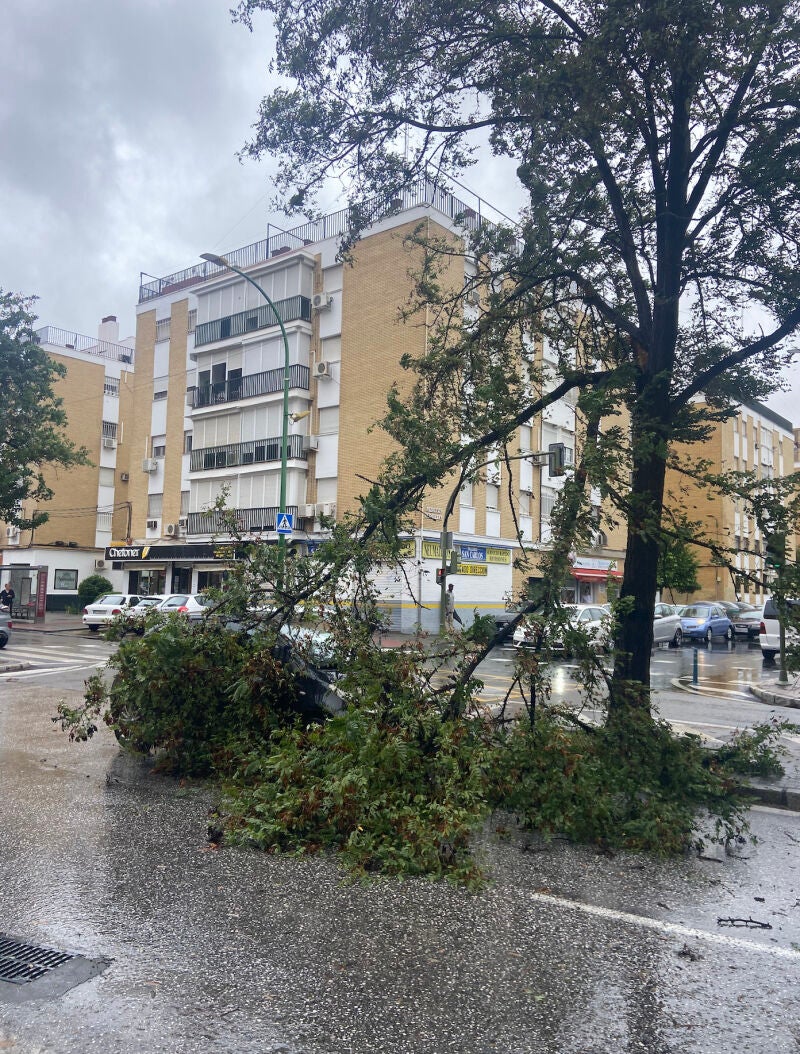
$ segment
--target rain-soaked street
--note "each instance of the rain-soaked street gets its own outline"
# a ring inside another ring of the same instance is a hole
[[[278,859],[247,851],[211,851],[206,840],[210,791],[154,776],[121,754],[105,729],[88,744],[72,745],[50,720],[61,692],[54,687],[7,681],[0,688],[0,933],[97,960],[98,974],[66,991],[0,984],[0,1049],[29,1054],[99,1052],[283,1052],[289,1054],[483,1054],[490,1051],[544,1054],[747,1052],[786,1054],[800,1049],[800,817],[760,807],[751,815],[760,843],[734,855],[664,861],[623,855],[607,856],[558,842],[548,847],[518,832],[487,836],[482,851],[493,882],[480,894],[422,881],[347,885],[331,859]]]

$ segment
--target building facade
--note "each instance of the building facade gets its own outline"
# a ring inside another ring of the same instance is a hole
[[[774,574],[765,567],[765,538],[757,522],[748,513],[744,502],[719,492],[702,489],[684,475],[672,470],[667,473],[667,500],[674,509],[684,510],[688,519],[702,524],[703,534],[713,543],[730,551],[733,565],[732,572],[714,560],[708,548],[695,547],[693,551],[698,563],[699,598],[713,600],[738,600],[759,605],[770,591],[769,584]],[[789,475],[795,470],[795,431],[791,422],[757,402],[740,405],[734,416],[716,425],[710,438],[700,447],[683,447],[679,452],[690,460],[701,458],[709,463],[710,472],[748,472],[768,486],[770,480]],[[790,549],[794,552],[794,541],[790,538]]]
[[[137,312],[136,369],[131,421],[127,424],[133,545],[121,537],[107,547],[107,559],[125,572],[127,589],[134,592],[197,589],[220,583],[231,563],[217,501],[223,497],[245,537],[274,544],[280,503],[284,360],[288,349],[289,382],[286,508],[292,522],[292,542],[307,552],[325,536],[321,519],[354,510],[391,448],[391,439],[371,426],[384,414],[389,386],[407,387],[412,380],[399,366],[403,354],[421,355],[429,337],[425,323],[402,324],[399,317],[411,291],[410,273],[420,264],[420,251],[408,237],[422,227],[433,237],[459,239],[457,221],[480,222],[478,212],[449,194],[424,185],[380,213],[354,249],[352,261],[342,264],[337,254],[348,220],[347,209],[227,254],[226,259],[243,270],[263,289],[281,316],[286,337],[265,297],[241,276],[218,264],[203,262],[142,285]],[[461,617],[498,611],[522,584],[513,567],[519,546],[506,483],[499,468],[482,482],[463,488],[450,523],[460,569],[454,580]],[[449,495],[443,490],[425,495],[415,536],[408,539],[406,577],[389,572],[380,580],[385,603],[395,627],[435,629],[439,615],[435,569],[441,561],[441,515]],[[534,458],[512,461],[512,498],[525,546],[535,550],[549,543],[549,515],[562,483]],[[576,557],[565,595],[570,600],[605,599],[608,578],[622,575],[622,539],[598,535],[598,548]],[[566,402],[550,409],[541,421],[520,431],[520,452],[542,452],[553,441],[575,450],[575,408]],[[469,263],[455,253],[448,280],[461,289]],[[405,581],[421,593],[421,607]]]
[[[19,616],[28,617],[44,604],[50,610],[61,610],[77,604],[77,583],[94,572],[107,575],[112,584],[122,587],[124,575],[105,563],[105,550],[115,538],[124,537],[130,532],[131,510],[127,492],[128,466],[125,425],[130,420],[134,377],[134,338],[120,341],[117,318],[110,315],[101,321],[96,338],[48,326],[36,331],[37,338],[52,360],[65,366],[66,373],[53,387],[67,412],[66,436],[77,446],[87,449],[91,463],[64,469],[53,465],[44,474],[54,496],[42,508],[50,518],[41,526],[28,532],[3,524],[2,575],[14,585]],[[24,502],[23,514],[28,518],[37,510],[34,502]]]

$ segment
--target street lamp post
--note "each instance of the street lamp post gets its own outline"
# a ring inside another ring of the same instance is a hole
[[[287,511],[286,506],[288,447],[290,368],[289,343],[283,320],[273,301],[259,284],[242,270],[228,261],[226,257],[208,253],[201,253],[201,258],[211,263],[228,269],[238,274],[248,282],[261,294],[273,311],[281,332],[284,350],[283,401],[280,482],[279,519],[283,519]],[[280,570],[279,587],[282,587],[285,564],[286,546],[285,533],[279,533],[278,537]]]

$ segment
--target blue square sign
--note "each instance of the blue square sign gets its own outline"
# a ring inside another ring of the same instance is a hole
[[[293,514],[287,513],[279,513],[277,519],[276,530],[279,535],[291,535],[293,531]]]

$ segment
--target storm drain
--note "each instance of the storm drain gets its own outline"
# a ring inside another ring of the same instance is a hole
[[[73,955],[34,945],[22,943],[12,938],[0,934],[0,980],[19,985],[23,985],[43,977],[65,963],[73,959]]]

